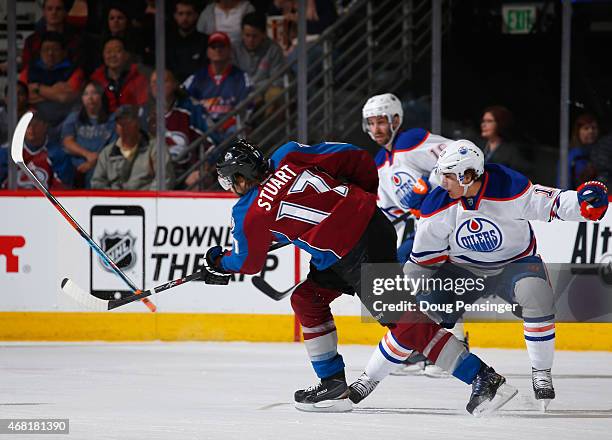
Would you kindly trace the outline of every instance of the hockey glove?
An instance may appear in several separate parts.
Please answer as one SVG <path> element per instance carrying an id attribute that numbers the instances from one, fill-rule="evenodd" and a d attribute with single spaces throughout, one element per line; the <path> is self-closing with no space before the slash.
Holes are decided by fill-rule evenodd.
<path id="1" fill-rule="evenodd" d="M 584 183 L 577 188 L 577 194 L 581 215 L 586 219 L 595 221 L 600 220 L 604 217 L 608 208 L 608 189 L 604 183 L 597 181 L 589 181 Z"/>
<path id="2" fill-rule="evenodd" d="M 231 273 L 224 271 L 221 267 L 220 261 L 223 254 L 223 249 L 219 246 L 214 246 L 209 249 L 206 254 L 206 260 L 207 266 L 202 270 L 203 274 L 203 279 L 206 284 L 221 285 L 226 285 L 230 282 Z"/>
<path id="3" fill-rule="evenodd" d="M 431 188 L 428 180 L 426 176 L 423 176 L 416 181 L 411 190 L 401 199 L 400 203 L 402 206 L 411 210 L 420 210 L 421 205 L 426 196 Z"/>

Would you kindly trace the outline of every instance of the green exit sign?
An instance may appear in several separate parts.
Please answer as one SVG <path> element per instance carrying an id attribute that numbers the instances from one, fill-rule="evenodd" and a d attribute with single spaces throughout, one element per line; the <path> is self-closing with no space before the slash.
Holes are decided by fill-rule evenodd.
<path id="1" fill-rule="evenodd" d="M 503 32 L 509 34 L 526 34 L 530 33 L 534 25 L 536 18 L 536 6 L 532 5 L 506 5 L 502 7 L 503 25 Z"/>

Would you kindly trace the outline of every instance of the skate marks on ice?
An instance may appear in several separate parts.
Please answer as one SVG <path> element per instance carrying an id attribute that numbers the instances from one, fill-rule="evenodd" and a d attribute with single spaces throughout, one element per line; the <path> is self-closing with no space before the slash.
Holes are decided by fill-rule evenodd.
<path id="1" fill-rule="evenodd" d="M 612 379 L 612 375 L 598 374 L 553 374 L 553 379 L 557 380 L 560 379 L 601 379 L 608 380 Z M 524 378 L 531 379 L 531 374 L 515 373 L 516 374 L 510 373 L 505 373 L 503 377 L 510 378 Z"/>
<path id="2" fill-rule="evenodd" d="M 22 402 L 14 403 L 4 402 L 0 402 L 0 407 L 5 406 L 35 406 L 50 405 L 50 403 L 40 402 Z"/>
<path id="3" fill-rule="evenodd" d="M 612 409 L 549 409 L 544 413 L 539 410 L 538 403 L 530 396 L 519 394 L 517 401 L 514 405 L 515 407 L 517 403 L 524 408 L 508 409 L 501 409 L 485 417 L 500 417 L 504 418 L 508 417 L 530 419 L 553 418 L 572 419 L 612 419 Z M 354 406 L 352 411 L 345 414 L 351 414 L 362 415 L 366 414 L 383 415 L 405 415 L 412 416 L 417 415 L 452 416 L 473 417 L 463 408 L 425 407 L 390 407 Z M 281 402 L 267 405 L 257 408 L 260 411 L 280 410 L 287 411 L 295 411 L 294 402 Z"/>
<path id="4" fill-rule="evenodd" d="M 612 419 L 612 409 L 600 410 L 596 409 L 556 410 L 552 410 L 548 409 L 545 413 L 540 412 L 536 409 L 525 408 L 527 409 L 502 409 L 482 418 L 491 418 L 495 417 L 506 418 L 545 419 L 555 418 L 570 419 Z M 418 407 L 398 408 L 354 407 L 352 413 L 361 414 L 381 414 L 404 415 L 412 416 L 417 415 L 427 415 L 452 416 L 473 417 L 462 408 L 436 408 Z"/>

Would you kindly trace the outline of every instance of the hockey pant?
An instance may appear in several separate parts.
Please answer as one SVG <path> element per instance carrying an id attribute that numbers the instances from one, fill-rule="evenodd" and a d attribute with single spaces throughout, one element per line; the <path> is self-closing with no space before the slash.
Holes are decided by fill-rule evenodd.
<path id="1" fill-rule="evenodd" d="M 395 229 L 381 211 L 376 210 L 365 233 L 352 251 L 325 271 L 311 270 L 308 279 L 295 290 L 291 298 L 292 307 L 302 327 L 306 348 L 317 376 L 323 379 L 333 375 L 344 369 L 344 363 L 341 355 L 337 351 L 337 334 L 333 316 L 329 305 L 338 296 L 351 290 L 358 293 L 361 291 L 361 263 L 397 263 Z M 389 330 L 378 346 L 366 368 L 366 374 L 378 381 L 398 367 L 410 354 L 413 349 L 418 350 L 434 363 L 466 383 L 471 383 L 481 366 L 481 359 L 467 351 L 463 344 L 450 333 L 423 314 L 416 312 L 408 312 L 415 315 L 394 324 L 387 324 Z M 321 276 L 322 272 L 327 275 L 324 281 Z"/>
<path id="2" fill-rule="evenodd" d="M 501 274 L 486 278 L 485 289 L 481 291 L 474 289 L 458 297 L 454 297 L 446 292 L 432 292 L 425 295 L 418 295 L 417 300 L 437 304 L 449 304 L 458 299 L 467 304 L 473 304 L 479 299 L 487 296 L 496 295 L 515 306 L 515 315 L 523 319 L 524 325 L 524 338 L 532 366 L 537 369 L 547 369 L 552 367 L 554 355 L 555 339 L 555 331 L 554 296 L 544 264 L 539 256 L 529 256 L 508 264 L 503 270 Z M 435 276 L 443 279 L 456 277 L 471 278 L 476 276 L 464 268 L 454 264 L 446 263 Z M 450 328 L 463 315 L 456 311 L 449 314 L 438 312 L 430 315 L 436 322 L 440 322 L 443 327 Z"/>

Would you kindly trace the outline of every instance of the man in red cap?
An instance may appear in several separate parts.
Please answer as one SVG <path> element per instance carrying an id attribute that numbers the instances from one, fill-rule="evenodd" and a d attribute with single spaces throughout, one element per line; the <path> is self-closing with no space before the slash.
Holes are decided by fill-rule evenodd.
<path id="1" fill-rule="evenodd" d="M 251 90 L 250 81 L 247 74 L 232 64 L 231 55 L 231 44 L 228 35 L 222 32 L 214 32 L 209 36 L 207 53 L 209 60 L 208 66 L 198 71 L 186 79 L 183 85 L 189 94 L 198 101 L 206 108 L 214 122 L 218 121 L 231 111 L 243 100 L 247 97 Z M 235 116 L 223 124 L 219 131 L 223 137 L 229 135 L 235 131 L 237 122 Z"/>

